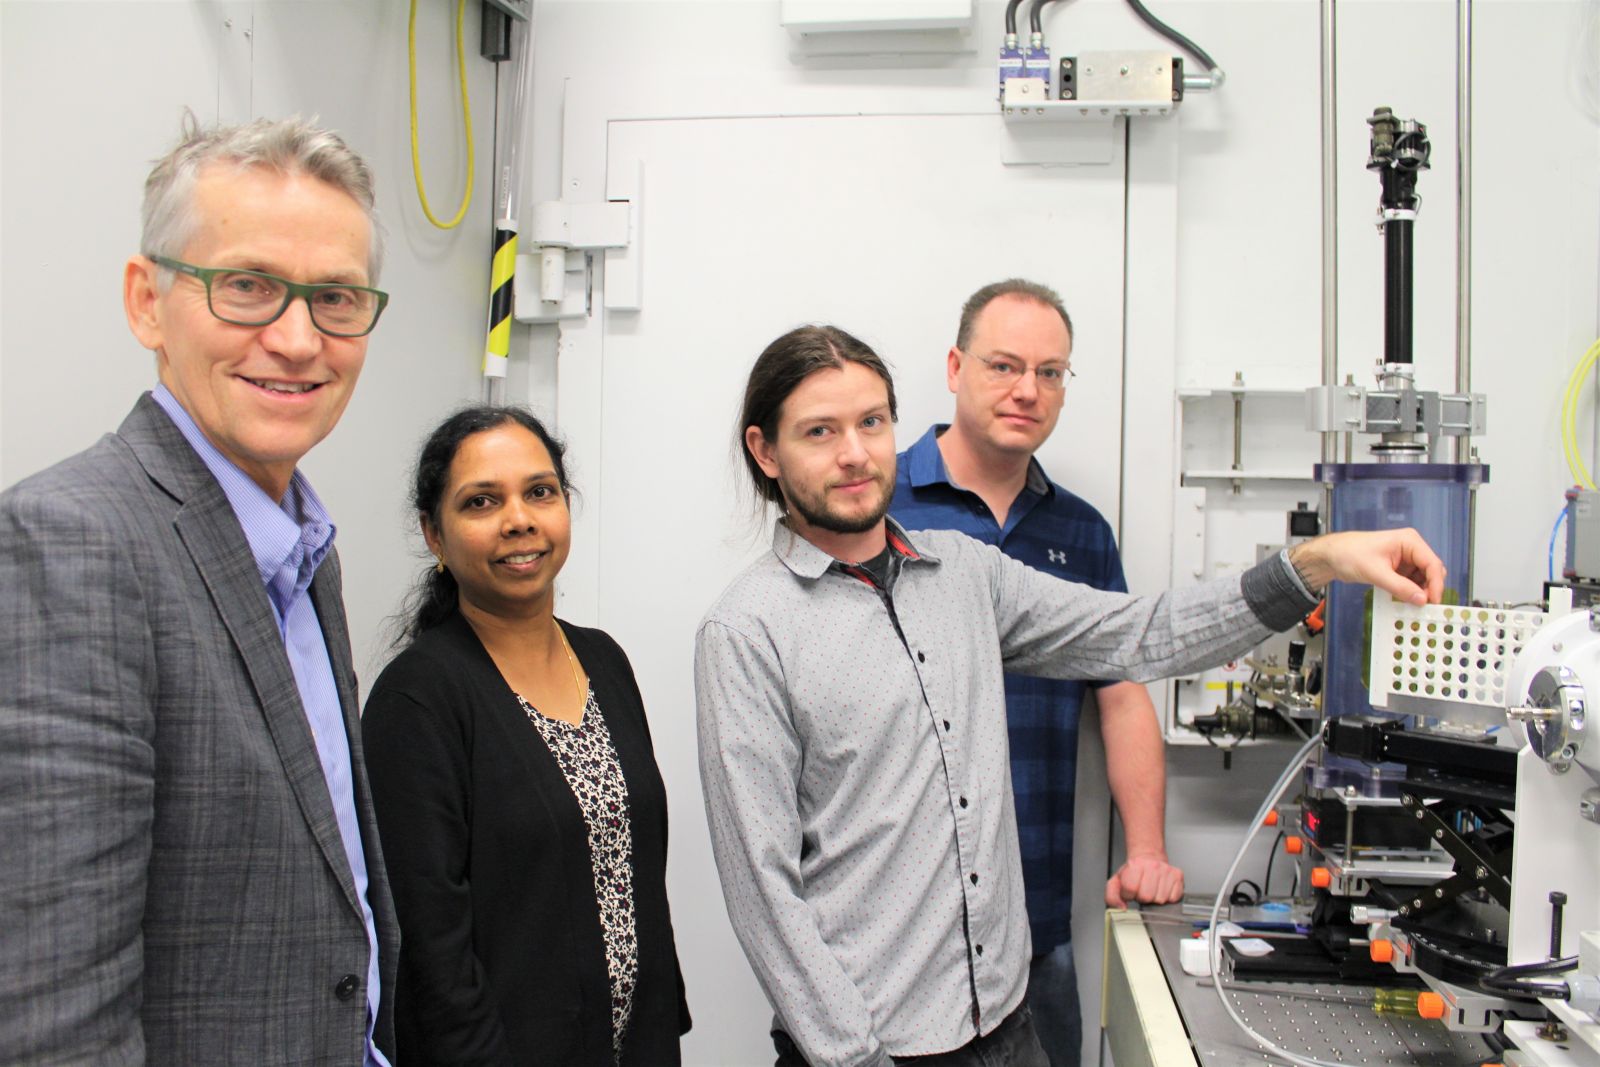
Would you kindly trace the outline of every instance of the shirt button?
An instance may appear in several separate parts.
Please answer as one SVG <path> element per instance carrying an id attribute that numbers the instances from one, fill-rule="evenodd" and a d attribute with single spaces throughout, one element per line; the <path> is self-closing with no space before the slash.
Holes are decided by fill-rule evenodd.
<path id="1" fill-rule="evenodd" d="M 964 809 L 968 807 L 968 800 L 964 796 L 959 798 L 959 806 Z"/>
<path id="2" fill-rule="evenodd" d="M 979 875 L 976 873 L 972 873 L 970 876 L 970 880 L 973 885 L 977 885 L 979 882 Z"/>
<path id="3" fill-rule="evenodd" d="M 943 727 L 945 732 L 949 732 L 951 728 L 951 723 L 947 720 L 943 720 Z"/>
<path id="4" fill-rule="evenodd" d="M 925 663 L 926 659 L 924 652 L 919 651 L 917 654 L 917 658 L 919 663 Z"/>
<path id="5" fill-rule="evenodd" d="M 353 974 L 347 974 L 339 979 L 334 988 L 335 996 L 341 1001 L 348 1001 L 353 997 L 360 985 L 358 977 Z"/>

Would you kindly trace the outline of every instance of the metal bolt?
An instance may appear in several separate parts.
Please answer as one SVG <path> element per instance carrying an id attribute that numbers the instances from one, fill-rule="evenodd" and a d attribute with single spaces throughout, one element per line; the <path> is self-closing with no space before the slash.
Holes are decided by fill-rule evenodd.
<path id="1" fill-rule="evenodd" d="M 1591 822 L 1600 821 L 1600 789 L 1591 788 L 1584 793 L 1579 804 L 1580 815 Z"/>
<path id="2" fill-rule="evenodd" d="M 1442 899 L 1444 896 L 1444 890 L 1441 888 L 1435 888 L 1434 894 L 1437 899 Z"/>
<path id="3" fill-rule="evenodd" d="M 1486 880 L 1488 872 L 1483 866 L 1478 866 L 1475 870 L 1475 875 L 1478 880 Z"/>
<path id="4" fill-rule="evenodd" d="M 1434 830 L 1434 838 L 1437 840 L 1442 840 L 1444 833 L 1442 828 Z"/>
<path id="5" fill-rule="evenodd" d="M 250 29 L 245 29 L 242 33 L 243 38 L 249 39 L 253 37 L 253 31 Z"/>
<path id="6" fill-rule="evenodd" d="M 225 29 L 231 29 L 233 25 L 233 20 L 230 18 L 226 18 L 223 24 Z"/>
<path id="7" fill-rule="evenodd" d="M 1125 65 L 1120 67 L 1119 72 L 1120 75 L 1125 76 L 1129 74 L 1129 67 Z"/>
<path id="8" fill-rule="evenodd" d="M 1422 907 L 1422 902 L 1420 898 L 1413 899 L 1412 905 L 1414 908 L 1419 909 Z"/>
<path id="9" fill-rule="evenodd" d="M 1570 1036 L 1568 1032 L 1558 1021 L 1551 1019 L 1537 1029 L 1536 1033 L 1538 1037 L 1548 1041 L 1559 1043 L 1568 1041 Z"/>
<path id="10" fill-rule="evenodd" d="M 1064 71 L 1073 69 L 1073 61 L 1069 58 L 1064 58 L 1061 62 L 1061 69 Z"/>
<path id="11" fill-rule="evenodd" d="M 1181 98 L 1181 93 L 1177 91 L 1173 91 L 1172 96 L 1173 101 L 1179 101 Z"/>

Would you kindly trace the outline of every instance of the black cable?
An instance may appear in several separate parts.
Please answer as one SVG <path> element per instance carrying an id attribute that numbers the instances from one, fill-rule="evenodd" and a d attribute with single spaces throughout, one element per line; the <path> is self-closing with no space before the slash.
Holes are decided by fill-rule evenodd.
<path id="1" fill-rule="evenodd" d="M 1502 967 L 1488 973 L 1483 980 L 1509 978 L 1518 978 L 1568 972 L 1577 968 L 1580 960 L 1576 955 L 1549 960 L 1539 960 L 1521 964 Z"/>
<path id="2" fill-rule="evenodd" d="M 1550 960 L 1543 960 L 1499 968 L 1483 976 L 1479 981 L 1480 987 L 1493 992 L 1527 997 L 1569 1000 L 1571 995 L 1570 985 L 1564 981 L 1542 981 L 1534 977 L 1571 971 L 1577 968 L 1579 961 L 1577 956 Z"/>
<path id="3" fill-rule="evenodd" d="M 1029 15 L 1031 32 L 1035 34 L 1042 34 L 1042 9 L 1053 0 L 1033 0 Z"/>
<path id="4" fill-rule="evenodd" d="M 1492 980 L 1487 977 L 1479 981 L 1480 987 L 1488 991 L 1499 994 L 1508 994 L 1526 998 L 1570 1000 L 1571 992 L 1568 982 L 1557 980 L 1521 979 L 1508 979 Z"/>
<path id="5" fill-rule="evenodd" d="M 1236 907 L 1250 907 L 1260 905 L 1264 900 L 1262 887 L 1253 881 L 1246 879 L 1241 879 L 1231 888 L 1228 900 L 1230 905 Z M 1244 890 L 1245 885 L 1254 890 L 1253 894 Z"/>
<path id="6" fill-rule="evenodd" d="M 1017 32 L 1016 25 L 1016 12 L 1022 0 L 1008 0 L 1007 6 L 1005 12 L 1005 28 L 1008 35 L 1015 36 Z"/>
<path id="7" fill-rule="evenodd" d="M 1192 41 L 1163 22 L 1151 13 L 1140 0 L 1127 0 L 1130 6 L 1141 19 L 1154 30 L 1188 52 L 1209 71 L 1216 71 L 1219 67 L 1209 54 Z"/>

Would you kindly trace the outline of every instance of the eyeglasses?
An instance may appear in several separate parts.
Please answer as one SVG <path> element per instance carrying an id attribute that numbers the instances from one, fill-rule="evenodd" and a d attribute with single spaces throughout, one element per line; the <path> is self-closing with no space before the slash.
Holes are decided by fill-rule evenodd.
<path id="1" fill-rule="evenodd" d="M 157 265 L 200 280 L 206 287 L 209 311 L 226 323 L 244 326 L 264 326 L 277 320 L 296 298 L 305 298 L 314 327 L 326 335 L 349 338 L 364 336 L 372 331 L 388 300 L 388 294 L 372 288 L 336 283 L 299 284 L 264 272 L 230 268 L 204 268 L 162 256 L 149 257 Z"/>
<path id="2" fill-rule="evenodd" d="M 1068 364 L 1046 363 L 1030 369 L 1019 360 L 1009 356 L 984 357 L 975 353 L 967 353 L 985 365 L 987 379 L 994 384 L 1013 387 L 1029 373 L 1033 373 L 1037 385 L 1042 391 L 1063 392 L 1069 381 L 1077 376 Z"/>

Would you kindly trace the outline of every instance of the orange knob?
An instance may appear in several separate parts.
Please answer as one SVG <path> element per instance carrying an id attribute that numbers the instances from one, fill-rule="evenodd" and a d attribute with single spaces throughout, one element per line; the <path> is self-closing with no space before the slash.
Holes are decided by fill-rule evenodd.
<path id="1" fill-rule="evenodd" d="M 1326 888 L 1331 885 L 1332 879 L 1330 869 L 1323 867 L 1314 867 L 1310 873 L 1310 881 L 1313 887 L 1318 888 Z"/>
<path id="2" fill-rule="evenodd" d="M 1263 821 L 1263 826 L 1269 828 L 1277 826 L 1280 820 L 1279 813 L 1275 808 L 1268 812 Z"/>
<path id="3" fill-rule="evenodd" d="M 1298 855 L 1303 851 L 1304 843 L 1302 837 L 1291 835 L 1285 837 L 1284 844 L 1284 849 L 1286 853 L 1293 855 Z"/>
<path id="4" fill-rule="evenodd" d="M 1392 961 L 1394 953 L 1394 946 L 1390 940 L 1377 939 L 1370 942 L 1369 947 L 1369 954 L 1372 961 L 1379 963 L 1388 963 Z"/>
<path id="5" fill-rule="evenodd" d="M 1419 994 L 1417 998 L 1417 1007 L 1419 1016 L 1425 1019 L 1442 1019 L 1445 1013 L 1445 1003 L 1442 997 L 1436 992 L 1426 991 Z"/>

